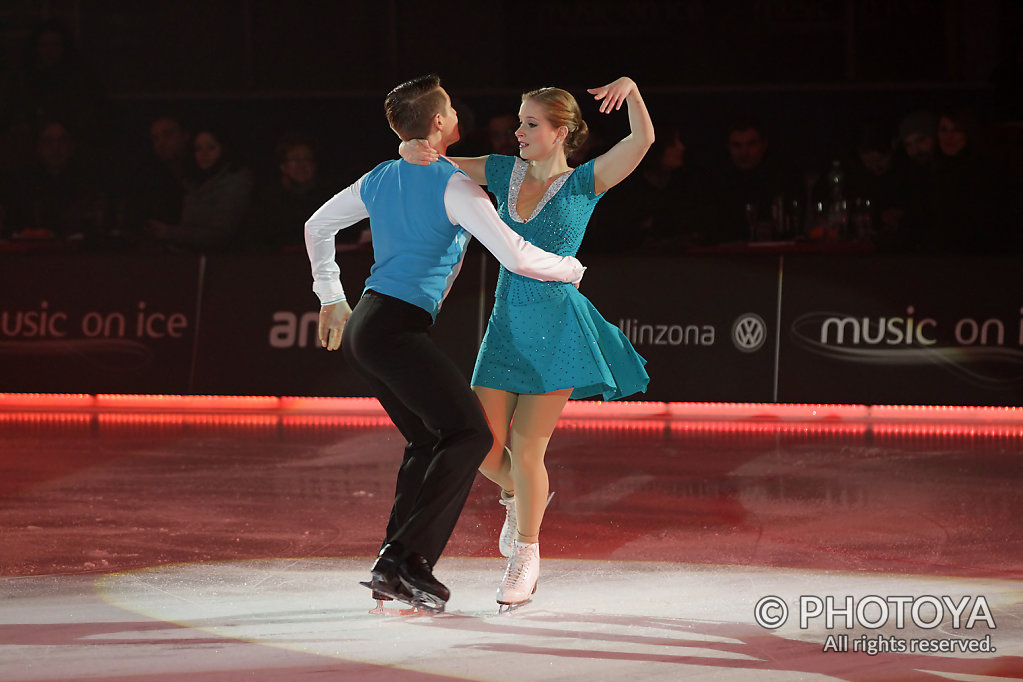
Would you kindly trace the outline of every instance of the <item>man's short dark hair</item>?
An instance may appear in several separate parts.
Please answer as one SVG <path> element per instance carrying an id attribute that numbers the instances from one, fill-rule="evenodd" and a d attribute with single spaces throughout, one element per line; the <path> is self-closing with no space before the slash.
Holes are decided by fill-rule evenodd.
<path id="1" fill-rule="evenodd" d="M 404 140 L 428 137 L 430 130 L 430 123 L 435 115 L 444 111 L 445 101 L 440 79 L 436 74 L 429 74 L 412 79 L 397 86 L 385 98 L 385 113 L 390 127 Z"/>
<path id="2" fill-rule="evenodd" d="M 930 111 L 922 110 L 913 112 L 905 116 L 900 123 L 899 130 L 899 139 L 904 142 L 906 138 L 913 134 L 920 134 L 929 137 L 936 137 L 937 133 L 938 123 L 937 116 Z"/>
<path id="3" fill-rule="evenodd" d="M 290 131 L 283 134 L 278 140 L 274 149 L 274 157 L 277 164 L 279 165 L 287 161 L 288 153 L 295 148 L 305 146 L 312 152 L 315 161 L 318 150 L 316 142 L 311 136 L 299 131 Z"/>
<path id="4" fill-rule="evenodd" d="M 755 117 L 747 115 L 732 119 L 727 131 L 729 137 L 732 133 L 739 132 L 743 132 L 747 130 L 754 130 L 763 139 L 767 139 L 764 126 L 761 120 Z"/>

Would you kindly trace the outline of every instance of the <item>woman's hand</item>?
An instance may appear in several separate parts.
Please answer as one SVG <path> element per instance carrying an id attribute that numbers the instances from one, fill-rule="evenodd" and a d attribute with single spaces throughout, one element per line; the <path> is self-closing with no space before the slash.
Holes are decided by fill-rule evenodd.
<path id="1" fill-rule="evenodd" d="M 594 95 L 595 100 L 602 101 L 598 110 L 602 113 L 608 113 L 619 110 L 629 95 L 636 90 L 636 83 L 630 78 L 626 77 L 622 77 L 609 84 L 601 87 L 589 89 L 586 91 Z"/>
<path id="2" fill-rule="evenodd" d="M 398 149 L 399 154 L 404 161 L 415 165 L 426 165 L 439 159 L 439 153 L 424 139 L 415 139 L 407 141 L 402 141 Z"/>

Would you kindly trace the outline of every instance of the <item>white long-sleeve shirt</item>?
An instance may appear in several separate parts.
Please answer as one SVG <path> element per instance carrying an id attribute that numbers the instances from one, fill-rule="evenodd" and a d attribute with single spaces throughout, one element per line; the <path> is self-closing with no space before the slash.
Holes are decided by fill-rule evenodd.
<path id="1" fill-rule="evenodd" d="M 578 284 L 586 268 L 574 257 L 551 254 L 527 242 L 501 220 L 485 192 L 462 173 L 456 172 L 449 178 L 444 195 L 444 206 L 451 226 L 460 226 L 477 239 L 509 270 L 521 275 L 544 281 L 559 281 Z M 313 276 L 313 289 L 322 304 L 327 305 L 347 299 L 340 280 L 340 269 L 336 261 L 335 238 L 338 231 L 370 216 L 360 192 L 364 176 L 329 200 L 312 215 L 305 225 L 305 238 Z"/>

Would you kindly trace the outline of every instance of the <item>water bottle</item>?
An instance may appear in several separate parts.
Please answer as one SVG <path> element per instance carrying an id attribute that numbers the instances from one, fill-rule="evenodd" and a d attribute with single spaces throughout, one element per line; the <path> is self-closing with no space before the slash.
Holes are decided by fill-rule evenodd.
<path id="1" fill-rule="evenodd" d="M 786 217 L 786 226 L 785 231 L 788 239 L 794 239 L 801 236 L 803 227 L 803 217 L 800 202 L 794 199 L 789 202 L 789 208 Z"/>
<path id="2" fill-rule="evenodd" d="M 852 213 L 851 219 L 853 231 L 853 238 L 860 241 L 869 241 L 873 239 L 872 206 L 870 199 L 856 198 L 853 203 Z"/>
<path id="3" fill-rule="evenodd" d="M 848 205 L 845 194 L 844 174 L 839 160 L 834 160 L 826 177 L 828 188 L 828 203 L 827 212 L 828 238 L 832 240 L 845 240 L 848 235 Z"/>

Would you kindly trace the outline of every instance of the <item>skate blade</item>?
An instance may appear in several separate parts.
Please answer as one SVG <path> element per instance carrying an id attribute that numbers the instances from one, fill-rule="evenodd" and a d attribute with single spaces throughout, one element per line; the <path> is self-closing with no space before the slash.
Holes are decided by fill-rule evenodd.
<path id="1" fill-rule="evenodd" d="M 425 613 L 416 607 L 402 608 L 397 608 L 384 605 L 384 601 L 377 599 L 375 608 L 371 609 L 368 613 L 372 615 L 395 616 L 413 616 Z"/>
<path id="2" fill-rule="evenodd" d="M 532 599 L 531 598 L 521 602 L 513 604 L 509 604 L 498 602 L 498 615 L 504 615 L 512 613 L 531 603 Z"/>
<path id="3" fill-rule="evenodd" d="M 386 584 L 373 580 L 369 581 L 360 581 L 360 585 L 368 588 L 373 591 L 393 599 L 409 605 L 413 605 L 413 600 L 408 594 L 404 594 L 394 589 L 390 586 Z"/>
<path id="4" fill-rule="evenodd" d="M 445 611 L 446 602 L 429 593 L 415 588 L 411 588 L 412 596 L 411 606 L 433 614 L 439 614 Z"/>
<path id="5" fill-rule="evenodd" d="M 383 600 L 377 598 L 375 607 L 368 612 L 374 615 L 402 616 L 419 615 L 426 613 L 436 613 L 444 611 L 442 603 L 439 610 L 435 607 L 426 605 L 422 601 L 393 589 L 388 585 L 374 581 L 359 582 L 359 584 L 408 606 L 408 608 L 385 606 Z"/>

